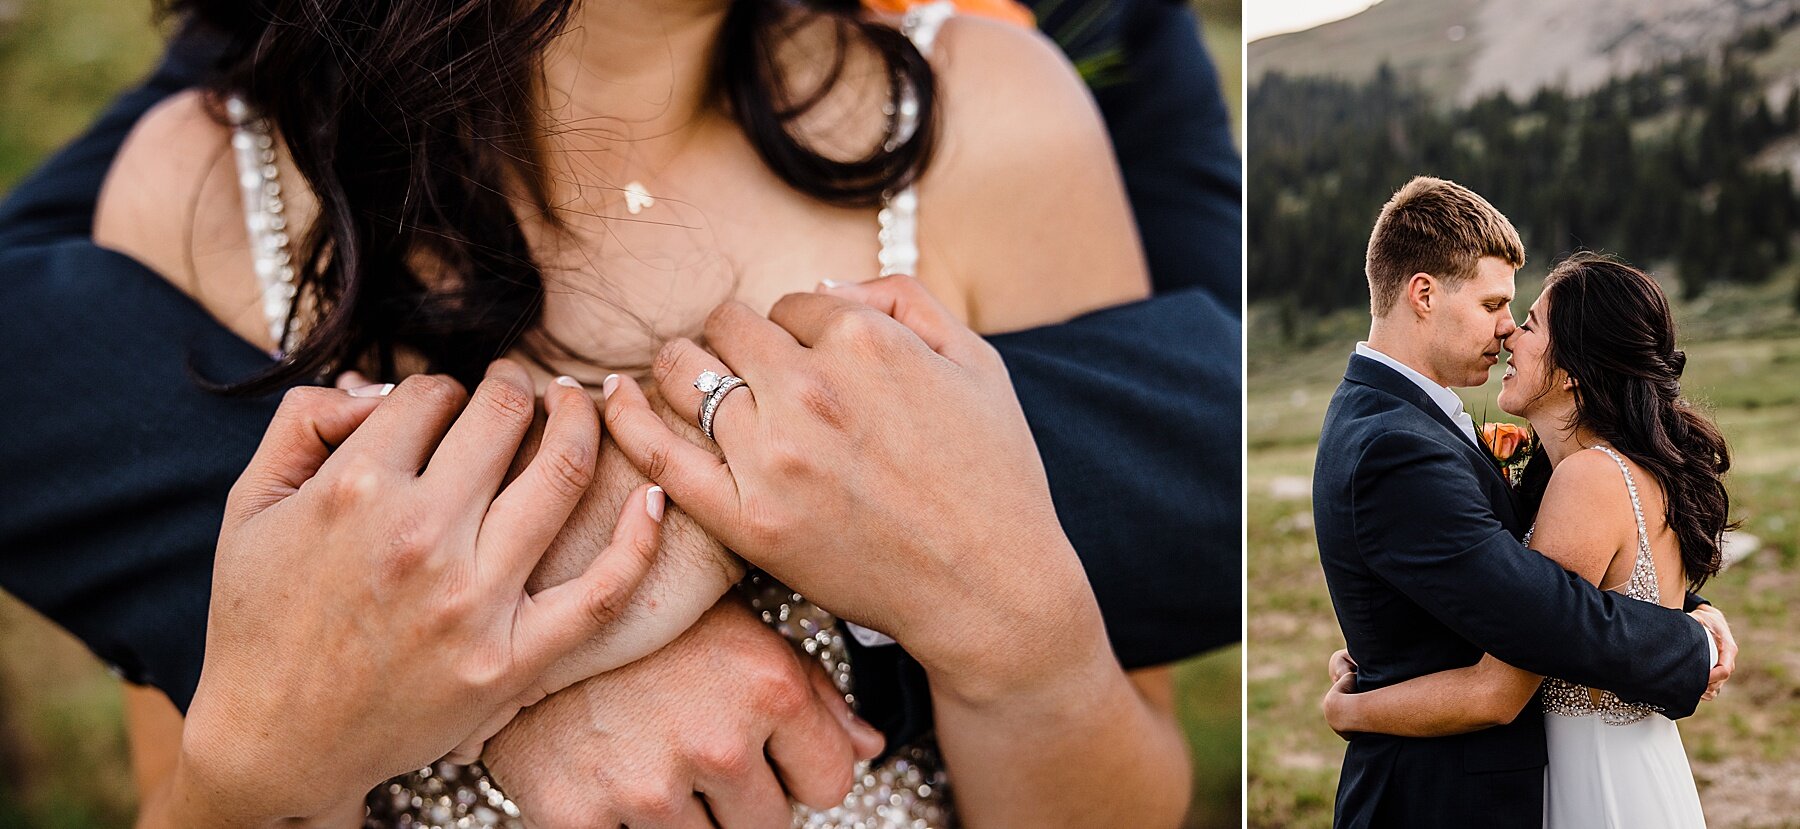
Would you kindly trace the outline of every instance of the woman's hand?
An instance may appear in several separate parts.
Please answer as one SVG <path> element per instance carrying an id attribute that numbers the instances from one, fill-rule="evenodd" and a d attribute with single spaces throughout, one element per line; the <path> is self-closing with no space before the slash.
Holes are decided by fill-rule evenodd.
<path id="1" fill-rule="evenodd" d="M 679 339 L 659 352 L 654 371 L 662 393 L 677 410 L 695 419 L 704 397 L 692 384 L 703 371 L 740 375 L 748 385 L 725 396 L 714 417 L 714 432 L 726 461 L 674 434 L 646 405 L 643 393 L 629 377 L 608 378 L 606 416 L 613 441 L 644 471 L 664 484 L 684 510 L 735 551 L 837 615 L 895 637 L 933 673 L 933 686 L 975 696 L 1015 691 L 1071 674 L 1070 668 L 1112 658 L 1085 574 L 1059 524 L 1037 449 L 1001 361 L 991 346 L 955 319 L 911 277 L 891 277 L 876 284 L 786 296 L 763 318 L 742 304 L 723 304 L 707 321 L 705 337 L 717 356 Z"/>
<path id="2" fill-rule="evenodd" d="M 1357 730 L 1354 726 L 1356 664 L 1346 649 L 1339 649 L 1328 658 L 1328 675 L 1332 683 L 1321 703 L 1322 710 L 1328 725 L 1342 738 L 1348 740 L 1351 733 Z"/>
<path id="3" fill-rule="evenodd" d="M 1339 651 L 1332 659 L 1332 684 L 1320 704 L 1327 723 L 1342 739 L 1349 740 L 1352 733 L 1358 731 L 1356 713 L 1355 674 L 1353 665 L 1348 671 L 1337 672 L 1339 665 L 1338 654 L 1344 654 L 1347 662 L 1347 652 Z"/>
<path id="4" fill-rule="evenodd" d="M 525 590 L 526 578 L 590 483 L 601 434 L 594 406 L 575 381 L 560 381 L 544 396 L 549 415 L 541 448 L 523 473 L 502 488 L 503 478 L 534 414 L 535 398 L 523 368 L 496 362 L 471 399 L 450 379 L 420 376 L 388 389 L 290 391 L 254 459 L 229 495 L 215 566 L 205 665 L 187 721 L 174 787 L 177 826 L 248 826 L 341 813 L 381 780 L 440 758 L 520 696 L 530 696 L 544 668 L 606 625 L 643 577 L 656 550 L 663 500 L 660 490 L 646 485 L 627 499 L 610 545 L 581 577 L 534 594 Z"/>

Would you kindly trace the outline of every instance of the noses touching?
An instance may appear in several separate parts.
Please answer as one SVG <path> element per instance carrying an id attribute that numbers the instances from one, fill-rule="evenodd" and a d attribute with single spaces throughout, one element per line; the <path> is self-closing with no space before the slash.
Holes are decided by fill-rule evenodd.
<path id="1" fill-rule="evenodd" d="M 1510 320 L 1506 320 L 1499 329 L 1497 333 L 1497 340 L 1502 350 L 1511 353 L 1512 349 L 1511 339 L 1519 330 L 1517 324 Z"/>

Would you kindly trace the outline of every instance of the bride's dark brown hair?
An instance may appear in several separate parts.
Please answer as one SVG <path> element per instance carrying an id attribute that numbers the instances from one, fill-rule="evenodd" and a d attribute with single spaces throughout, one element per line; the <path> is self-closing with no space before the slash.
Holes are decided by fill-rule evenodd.
<path id="1" fill-rule="evenodd" d="M 576 0 L 166 0 L 164 11 L 222 35 L 226 47 L 208 86 L 214 93 L 237 93 L 269 118 L 287 145 L 294 165 L 318 198 L 321 212 L 309 233 L 294 244 L 301 291 L 319 300 L 303 340 L 285 360 L 229 389 L 256 395 L 362 363 L 391 377 L 397 349 L 422 355 L 434 370 L 472 383 L 490 360 L 516 347 L 541 360 L 545 349 L 568 352 L 548 337 L 521 338 L 538 327 L 545 289 L 510 196 L 521 194 L 554 223 L 541 151 L 543 120 L 534 103 L 543 51 L 570 19 Z M 731 0 L 712 62 L 712 92 L 744 131 L 767 166 L 794 189 L 834 205 L 869 206 L 916 179 L 929 160 L 935 129 L 935 83 L 928 63 L 903 33 L 864 17 L 856 0 Z M 807 144 L 794 124 L 835 85 L 850 49 L 859 42 L 885 62 L 890 103 L 911 86 L 920 104 L 916 132 L 890 150 L 878 142 L 862 159 L 831 159 Z M 836 27 L 835 51 L 825 80 L 815 89 L 790 90 L 775 62 L 775 47 L 802 22 L 822 17 Z M 415 264 L 432 262 L 430 289 Z"/>
<path id="2" fill-rule="evenodd" d="M 1681 379 L 1687 358 L 1675 345 L 1676 327 L 1667 297 L 1652 277 L 1630 265 L 1602 255 L 1582 251 L 1553 267 L 1543 289 L 1549 303 L 1547 364 L 1573 378 L 1576 409 L 1571 426 L 1582 425 L 1654 476 L 1665 494 L 1665 522 L 1676 533 L 1690 590 L 1697 589 L 1721 568 L 1722 534 L 1736 526 L 1729 518 L 1729 498 L 1722 478 L 1731 466 L 1728 447 L 1718 428 L 1682 395 Z M 1539 502 L 1549 479 L 1548 459 L 1541 452 L 1526 469 L 1525 486 L 1529 502 Z"/>

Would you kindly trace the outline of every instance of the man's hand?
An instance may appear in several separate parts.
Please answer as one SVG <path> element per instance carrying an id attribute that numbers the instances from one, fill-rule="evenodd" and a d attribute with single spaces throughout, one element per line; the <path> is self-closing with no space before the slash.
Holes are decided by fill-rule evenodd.
<path id="1" fill-rule="evenodd" d="M 606 414 L 610 435 L 632 461 L 669 490 L 672 500 L 741 555 L 837 615 L 893 636 L 931 671 L 934 687 L 972 698 L 1046 682 L 1110 653 L 1084 572 L 1058 522 L 1040 459 L 1000 356 L 909 277 L 892 277 L 865 285 L 783 297 L 765 319 L 740 303 L 725 303 L 707 319 L 706 338 L 717 357 L 682 339 L 660 351 L 654 369 L 658 386 L 678 414 L 694 419 L 704 396 L 692 385 L 703 370 L 737 374 L 749 384 L 725 397 L 715 416 L 715 435 L 727 462 L 667 429 L 631 378 L 608 378 Z"/>
<path id="2" fill-rule="evenodd" d="M 1701 623 L 1714 638 L 1719 654 L 1718 662 L 1710 672 L 1708 686 L 1701 699 L 1709 702 L 1716 698 L 1734 671 L 1738 647 L 1723 613 L 1711 604 L 1703 604 L 1688 614 Z"/>
<path id="3" fill-rule="evenodd" d="M 1339 649 L 1332 654 L 1328 661 L 1328 675 L 1333 683 L 1338 682 L 1344 675 L 1356 673 L 1357 665 L 1346 649 Z"/>
<path id="4" fill-rule="evenodd" d="M 526 710 L 490 742 L 484 760 L 532 825 L 546 829 L 628 825 L 632 827 L 709 827 L 708 810 L 722 829 L 786 829 L 792 820 L 788 796 L 821 809 L 839 804 L 851 788 L 854 762 L 880 753 L 882 736 L 853 716 L 816 660 L 800 654 L 734 596 L 721 601 L 672 644 L 631 665 L 575 685 Z"/>

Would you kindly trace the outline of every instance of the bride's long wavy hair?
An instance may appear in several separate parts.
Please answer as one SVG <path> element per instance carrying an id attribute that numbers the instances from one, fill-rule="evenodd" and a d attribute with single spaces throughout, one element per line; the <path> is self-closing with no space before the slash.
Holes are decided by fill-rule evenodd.
<path id="1" fill-rule="evenodd" d="M 211 92 L 239 94 L 268 118 L 283 137 L 294 165 L 319 199 L 320 215 L 304 238 L 295 239 L 294 256 L 301 292 L 316 300 L 304 338 L 287 358 L 226 390 L 256 395 L 361 364 L 391 377 L 397 349 L 422 355 L 433 370 L 473 382 L 490 360 L 516 347 L 541 360 L 545 349 L 568 351 L 548 336 L 524 338 L 538 328 L 545 288 L 513 202 L 520 195 L 555 225 L 541 143 L 550 126 L 536 105 L 543 52 L 569 21 L 577 0 L 163 0 L 162 11 L 223 36 L 226 46 L 208 85 Z M 930 158 L 937 119 L 931 67 L 904 34 L 863 16 L 856 0 L 731 0 L 712 62 L 712 90 L 774 173 L 801 193 L 841 206 L 874 206 L 885 192 L 906 186 L 922 173 Z M 868 46 L 885 62 L 890 102 L 910 85 L 920 104 L 916 131 L 891 149 L 880 141 L 861 159 L 832 159 L 809 145 L 794 123 L 836 85 L 850 47 Z M 835 50 L 825 82 L 808 91 L 788 88 L 776 63 L 775 48 L 801 23 L 823 17 L 835 26 Z M 418 271 L 419 261 L 432 263 L 429 286 Z"/>
<path id="2" fill-rule="evenodd" d="M 1736 526 L 1729 518 L 1729 498 L 1722 478 L 1730 467 L 1729 448 L 1717 427 L 1682 395 L 1681 379 L 1687 358 L 1675 345 L 1676 326 L 1667 298 L 1653 278 L 1633 266 L 1599 254 L 1581 252 L 1553 267 L 1543 289 L 1549 301 L 1547 363 L 1565 372 L 1575 381 L 1576 410 L 1569 426 L 1584 426 L 1654 476 L 1664 491 L 1666 524 L 1676 532 L 1689 588 L 1697 589 L 1721 568 L 1722 534 Z M 1541 453 L 1528 465 L 1522 484 L 1529 504 L 1539 504 L 1550 477 L 1549 459 Z"/>

